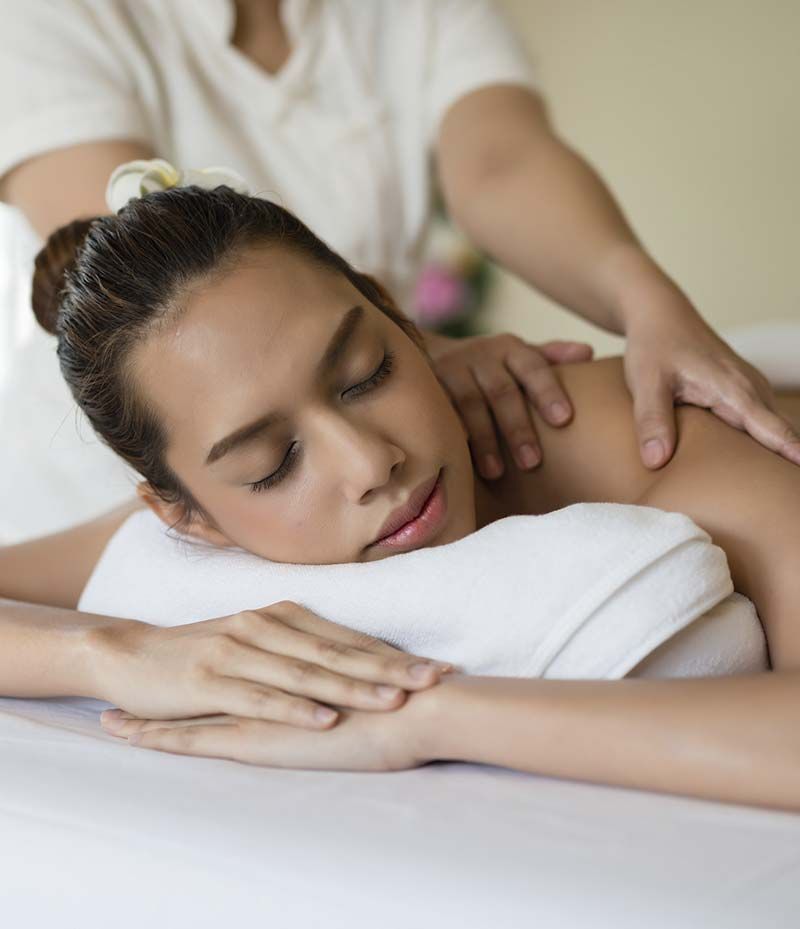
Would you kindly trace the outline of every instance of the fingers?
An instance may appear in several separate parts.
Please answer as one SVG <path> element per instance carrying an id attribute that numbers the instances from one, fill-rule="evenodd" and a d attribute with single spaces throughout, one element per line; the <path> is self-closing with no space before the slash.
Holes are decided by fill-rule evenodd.
<path id="1" fill-rule="evenodd" d="M 368 710 L 397 709 L 405 700 L 405 690 L 396 686 L 370 683 L 335 673 L 311 662 L 289 655 L 274 654 L 229 638 L 217 637 L 208 664 L 198 680 L 199 694 L 203 705 L 234 715 L 284 722 L 293 725 L 318 728 L 332 724 L 336 718 L 336 711 L 315 701 Z"/>
<path id="2" fill-rule="evenodd" d="M 395 709 L 405 700 L 404 686 L 381 683 L 395 673 L 395 658 L 372 656 L 365 653 L 351 655 L 349 647 L 322 640 L 313 647 L 323 660 L 338 664 L 345 669 L 344 673 L 337 673 L 317 663 L 292 655 L 271 654 L 251 646 L 235 642 L 222 661 L 216 662 L 214 670 L 227 682 L 228 702 L 221 706 L 224 712 L 273 720 L 288 721 L 287 712 L 306 718 L 299 724 L 312 724 L 316 707 L 313 700 L 367 710 Z M 410 677 L 415 689 L 420 689 L 437 679 L 435 670 L 428 664 L 422 677 Z M 377 673 L 378 684 L 361 678 L 360 673 L 377 674 L 369 661 L 384 662 L 384 671 Z M 255 704 L 264 703 L 263 712 L 244 711 L 238 700 L 252 698 Z M 275 688 L 280 696 L 283 692 L 285 706 L 274 708 Z M 247 689 L 234 688 L 230 681 L 239 681 Z M 265 687 L 269 694 L 268 699 L 261 701 Z M 332 646 L 344 651 L 327 651 Z"/>
<path id="3" fill-rule="evenodd" d="M 474 379 L 482 391 L 480 402 L 484 404 L 488 401 L 496 422 L 516 460 L 517 465 L 523 470 L 531 469 L 541 462 L 541 451 L 526 400 L 511 371 L 502 364 L 495 363 L 476 367 L 472 369 Z M 495 432 L 492 428 L 492 439 L 496 449 Z"/>
<path id="4" fill-rule="evenodd" d="M 594 353 L 593 347 L 587 343 L 559 340 L 552 340 L 545 343 L 539 343 L 536 347 L 550 364 L 558 364 L 582 362 L 591 360 Z"/>
<path id="5" fill-rule="evenodd" d="M 112 734 L 127 739 L 128 743 L 137 747 L 176 754 L 222 758 L 241 762 L 279 767 L 306 768 L 330 768 L 331 761 L 330 748 L 316 764 L 309 753 L 307 736 L 299 730 L 274 723 L 225 715 L 175 720 L 153 720 L 134 718 L 120 720 Z M 316 753 L 325 744 L 317 741 L 324 733 L 316 733 L 315 738 Z M 331 730 L 330 738 L 337 739 L 336 730 Z M 104 723 L 104 728 L 111 728 Z"/>
<path id="6" fill-rule="evenodd" d="M 321 729 L 328 728 L 335 723 L 339 715 L 336 709 L 318 704 L 310 699 L 290 693 L 276 687 L 259 685 L 247 680 L 221 677 L 216 678 L 211 689 L 213 704 L 226 714 L 274 722 L 279 722 L 304 728 Z"/>
<path id="7" fill-rule="evenodd" d="M 409 689 L 422 689 L 438 681 L 439 675 L 452 667 L 449 663 L 430 661 L 398 650 L 371 652 L 332 637 L 330 627 L 337 625 L 323 620 L 324 635 L 320 635 L 297 628 L 286 621 L 290 615 L 293 623 L 309 622 L 320 618 L 296 604 L 282 602 L 265 610 L 245 611 L 230 618 L 229 631 L 239 640 L 267 653 L 284 656 L 337 672 L 334 677 L 344 676 L 378 684 L 387 684 Z"/>
<path id="8" fill-rule="evenodd" d="M 440 379 L 449 392 L 451 399 L 466 427 L 473 458 L 480 474 L 487 479 L 495 479 L 501 476 L 504 470 L 504 466 L 497 442 L 495 426 L 488 408 L 486 399 L 470 368 L 463 366 L 453 366 L 439 374 Z M 534 446 L 535 454 L 538 450 L 538 441 Z"/>
<path id="9" fill-rule="evenodd" d="M 794 463 L 800 465 L 800 437 L 790 422 L 781 415 L 771 410 L 758 398 L 750 397 L 740 404 L 741 428 L 761 444 Z"/>
<path id="10" fill-rule="evenodd" d="M 422 661 L 433 661 L 445 670 L 453 667 L 450 662 L 438 662 L 425 656 L 411 654 L 367 633 L 333 622 L 320 616 L 313 611 L 291 600 L 284 600 L 258 610 L 252 611 L 265 616 L 275 615 L 285 624 L 297 630 L 347 644 L 363 651 L 375 654 L 387 654 L 405 658 L 410 664 L 413 660 Z"/>
<path id="11" fill-rule="evenodd" d="M 553 426 L 564 426 L 571 420 L 573 413 L 571 404 L 547 358 L 537 347 L 522 343 L 520 347 L 512 349 L 506 357 L 506 365 L 519 383 L 523 385 L 529 398 L 546 422 Z"/>
<path id="12" fill-rule="evenodd" d="M 216 723 L 232 722 L 238 718 L 227 714 L 213 714 L 202 716 L 174 719 L 154 720 L 137 717 L 118 708 L 104 710 L 100 715 L 100 721 L 103 728 L 112 731 L 114 735 L 118 735 L 126 737 L 133 732 L 137 732 L 144 727 L 150 729 L 165 727 L 172 727 Z"/>
<path id="13" fill-rule="evenodd" d="M 178 754 L 225 758 L 233 760 L 249 760 L 242 757 L 241 736 L 238 725 L 232 722 L 187 724 L 179 723 L 169 725 L 161 721 L 137 721 L 114 734 L 127 737 L 129 742 L 140 747 Z"/>
<path id="14" fill-rule="evenodd" d="M 507 333 L 490 337 L 478 336 L 439 359 L 435 373 L 448 392 L 464 423 L 477 469 L 485 479 L 501 477 L 505 469 L 496 431 L 504 438 L 519 468 L 527 471 L 541 463 L 542 453 L 528 404 L 532 403 L 549 425 L 558 426 L 566 425 L 572 418 L 572 405 L 549 363 L 586 360 L 592 357 L 593 348 L 582 343 L 555 341 L 547 343 L 541 349 L 511 334 Z"/>
<path id="15" fill-rule="evenodd" d="M 635 426 L 641 458 L 646 467 L 653 469 L 663 466 L 672 456 L 676 442 L 676 431 L 673 394 L 668 382 L 663 379 L 651 378 L 647 380 L 633 381 L 630 386 L 633 397 Z"/>

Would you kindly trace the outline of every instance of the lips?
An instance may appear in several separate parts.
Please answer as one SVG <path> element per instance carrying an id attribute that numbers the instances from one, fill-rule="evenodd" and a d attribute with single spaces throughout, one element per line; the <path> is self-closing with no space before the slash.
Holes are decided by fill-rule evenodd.
<path id="1" fill-rule="evenodd" d="M 395 510 L 384 523 L 372 544 L 396 532 L 399 528 L 417 517 L 435 487 L 440 472 L 437 472 L 433 477 L 425 481 L 414 490 L 404 505 Z"/>

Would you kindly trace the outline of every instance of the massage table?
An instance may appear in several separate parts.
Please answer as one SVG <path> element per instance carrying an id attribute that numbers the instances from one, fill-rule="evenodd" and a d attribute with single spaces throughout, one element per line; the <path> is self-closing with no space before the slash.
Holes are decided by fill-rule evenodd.
<path id="1" fill-rule="evenodd" d="M 373 773 L 270 769 L 227 760 L 176 755 L 133 747 L 101 730 L 98 714 L 111 704 L 82 698 L 32 700 L 1 698 L 0 703 L 0 911 L 3 927 L 106 928 L 248 926 L 407 929 L 411 926 L 591 929 L 793 929 L 800 924 L 800 815 L 544 777 L 488 765 L 436 762 L 408 771 Z"/>

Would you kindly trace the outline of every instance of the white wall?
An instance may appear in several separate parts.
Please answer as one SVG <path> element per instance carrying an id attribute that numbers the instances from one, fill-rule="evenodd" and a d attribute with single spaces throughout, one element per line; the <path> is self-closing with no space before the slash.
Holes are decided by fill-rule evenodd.
<path id="1" fill-rule="evenodd" d="M 496 0 L 517 28 L 536 65 L 557 130 L 601 173 L 648 249 L 718 330 L 767 318 L 800 320 L 800 0 Z M 490 326 L 498 331 L 513 330 L 532 340 L 560 337 L 586 338 L 602 352 L 617 351 L 622 343 L 565 312 L 510 275 L 502 273 L 494 293 Z"/>

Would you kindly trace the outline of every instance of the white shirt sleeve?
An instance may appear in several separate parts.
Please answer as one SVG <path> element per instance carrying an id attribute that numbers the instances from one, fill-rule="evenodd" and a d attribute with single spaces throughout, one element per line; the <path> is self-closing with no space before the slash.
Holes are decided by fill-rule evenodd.
<path id="1" fill-rule="evenodd" d="M 511 26 L 502 13 L 490 0 L 432 0 L 430 11 L 431 42 L 430 49 L 426 125 L 428 145 L 434 144 L 439 125 L 446 111 L 457 99 L 482 86 L 499 83 L 512 83 L 538 89 L 538 81 L 532 64 Z"/>
<path id="2" fill-rule="evenodd" d="M 149 133 L 145 117 L 136 97 L 134 81 L 117 46 L 103 30 L 102 18 L 92 0 L 25 0 L 6 5 L 0 31 L 0 177 L 16 165 L 33 156 L 53 149 L 86 142 L 122 138 L 149 142 Z"/>

